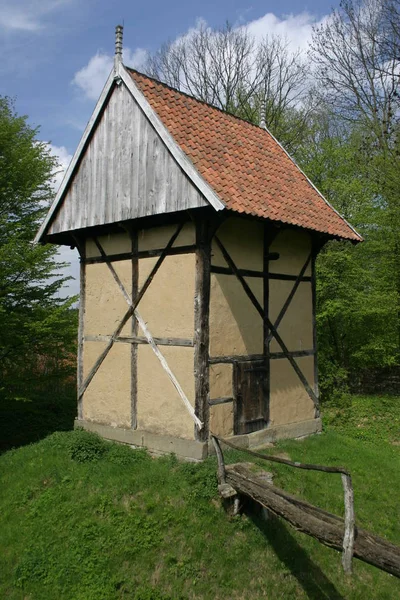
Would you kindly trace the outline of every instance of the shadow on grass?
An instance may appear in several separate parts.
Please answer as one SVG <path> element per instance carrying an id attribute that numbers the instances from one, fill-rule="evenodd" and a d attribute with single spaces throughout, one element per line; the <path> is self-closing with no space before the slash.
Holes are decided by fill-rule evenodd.
<path id="1" fill-rule="evenodd" d="M 286 566 L 302 587 L 309 598 L 313 600 L 344 600 L 344 598 L 338 591 L 334 585 L 327 577 L 318 565 L 313 562 L 307 553 L 299 544 L 277 517 L 272 516 L 266 521 L 259 515 L 255 507 L 250 506 L 245 510 L 249 517 L 265 537 L 274 550 L 277 556 Z"/>
<path id="2" fill-rule="evenodd" d="M 35 393 L 26 398 L 20 399 L 16 398 L 10 399 L 0 397 L 0 454 L 10 449 L 36 442 L 55 431 L 64 431 L 73 429 L 74 419 L 76 415 L 76 393 L 74 389 L 65 389 L 60 393 L 44 390 L 42 394 Z"/>

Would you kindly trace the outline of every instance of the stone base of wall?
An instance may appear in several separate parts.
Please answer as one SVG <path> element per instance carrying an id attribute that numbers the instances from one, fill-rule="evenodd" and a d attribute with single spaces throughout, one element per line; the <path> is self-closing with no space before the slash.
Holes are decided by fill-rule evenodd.
<path id="1" fill-rule="evenodd" d="M 152 453 L 157 455 L 173 453 L 178 457 L 186 460 L 199 461 L 203 460 L 210 454 L 214 453 L 213 444 L 169 436 L 161 435 L 141 430 L 137 430 L 118 428 L 83 420 L 75 419 L 75 426 L 97 433 L 103 438 L 138 447 L 145 447 Z M 292 439 L 304 437 L 312 434 L 321 432 L 322 428 L 321 418 L 271 427 L 245 435 L 230 436 L 229 440 L 237 446 L 244 448 L 254 449 L 281 439 Z"/>
<path id="2" fill-rule="evenodd" d="M 233 436 L 229 437 L 229 441 L 241 448 L 255 449 L 275 442 L 279 440 L 288 439 L 295 439 L 305 437 L 322 431 L 322 422 L 320 418 L 316 418 L 310 420 L 269 427 L 265 429 L 247 434 Z M 209 455 L 214 453 L 213 444 L 209 443 Z"/>
<path id="3" fill-rule="evenodd" d="M 97 433 L 102 437 L 106 439 L 139 447 L 145 447 L 152 453 L 158 455 L 174 453 L 177 457 L 195 461 L 200 461 L 206 458 L 208 453 L 207 443 L 198 441 L 157 434 L 141 430 L 125 429 L 83 420 L 75 419 L 75 428 L 80 428 Z"/>

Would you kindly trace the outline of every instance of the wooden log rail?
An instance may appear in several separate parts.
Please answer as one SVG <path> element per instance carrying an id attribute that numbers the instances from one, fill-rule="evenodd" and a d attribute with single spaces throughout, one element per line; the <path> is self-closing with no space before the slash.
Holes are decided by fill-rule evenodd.
<path id="1" fill-rule="evenodd" d="M 342 552 L 342 565 L 346 573 L 351 573 L 351 565 L 353 556 L 400 578 L 400 547 L 355 526 L 354 499 L 350 473 L 342 467 L 331 467 L 295 462 L 271 455 L 266 455 L 236 446 L 229 441 L 212 435 L 212 440 L 216 451 L 218 463 L 218 477 L 221 484 L 235 490 L 237 494 L 242 494 L 248 496 L 275 514 L 285 519 L 296 529 L 316 539 L 321 543 Z M 255 457 L 301 469 L 341 474 L 344 489 L 345 519 L 314 506 L 268 483 L 247 465 L 242 463 L 225 466 L 223 454 L 220 443 Z"/>

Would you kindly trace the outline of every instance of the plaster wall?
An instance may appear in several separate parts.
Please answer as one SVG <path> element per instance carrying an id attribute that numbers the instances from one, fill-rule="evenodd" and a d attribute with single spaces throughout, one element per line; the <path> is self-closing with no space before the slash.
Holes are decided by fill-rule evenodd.
<path id="1" fill-rule="evenodd" d="M 138 233 L 138 249 L 141 251 L 164 248 L 167 244 L 177 229 L 177 224 L 169 225 L 140 230 Z M 195 244 L 195 228 L 193 222 L 188 222 L 183 227 L 179 235 L 172 246 L 177 247 Z"/>
<path id="2" fill-rule="evenodd" d="M 313 348 L 313 330 L 312 307 L 312 287 L 309 281 L 300 283 L 282 320 L 279 325 L 278 330 L 279 334 L 290 351 L 309 350 Z M 269 287 L 269 312 L 271 323 L 275 322 L 282 308 L 294 285 L 293 281 L 271 280 Z M 277 341 L 273 338 L 270 344 L 270 348 L 271 352 L 282 352 L 281 348 Z"/>
<path id="3" fill-rule="evenodd" d="M 137 407 L 138 428 L 154 433 L 173 436 L 188 439 L 194 439 L 194 423 L 175 388 L 151 348 L 147 345 L 139 345 L 138 350 L 138 377 L 137 388 L 138 392 Z M 190 402 L 194 406 L 195 395 L 194 372 L 194 348 L 165 346 L 160 349 L 173 373 L 174 373 Z"/>
<path id="4" fill-rule="evenodd" d="M 210 365 L 210 398 L 215 399 L 223 397 L 232 397 L 233 390 L 232 386 L 233 376 L 233 364 L 221 363 L 219 364 L 214 364 Z"/>
<path id="5" fill-rule="evenodd" d="M 289 274 L 297 276 L 304 264 L 311 250 L 311 237 L 309 233 L 303 230 L 289 229 L 282 229 L 275 238 L 270 247 L 270 252 L 279 252 L 280 258 L 275 261 L 270 261 L 269 266 L 270 272 Z M 309 265 L 304 275 L 311 275 L 311 266 Z"/>
<path id="6" fill-rule="evenodd" d="M 243 219 L 236 217 L 231 217 L 224 221 L 217 231 L 216 234 L 226 249 L 238 268 L 242 269 L 263 270 L 263 224 L 257 221 Z M 227 267 L 228 266 L 217 244 L 213 240 L 212 249 L 212 265 Z"/>
<path id="7" fill-rule="evenodd" d="M 219 356 L 244 355 L 263 352 L 262 331 L 263 333 L 262 320 L 237 278 L 233 275 L 227 275 L 212 273 L 211 278 L 210 305 L 210 356 Z M 263 226 L 260 222 L 234 218 L 228 218 L 217 231 L 217 235 L 239 269 L 263 270 Z M 247 282 L 261 305 L 263 300 L 263 284 L 261 278 L 246 278 Z M 216 266 L 229 267 L 213 239 L 211 265 Z"/>
<path id="8" fill-rule="evenodd" d="M 234 407 L 233 402 L 210 406 L 210 418 L 209 422 L 210 432 L 223 437 L 233 436 L 234 430 L 233 424 L 234 422 Z"/>
<path id="9" fill-rule="evenodd" d="M 211 357 L 222 356 L 244 355 L 262 353 L 263 349 L 263 330 L 262 319 L 245 292 L 241 284 L 235 276 L 211 273 L 210 305 L 210 353 Z M 263 286 L 262 279 L 246 278 L 247 282 L 258 300 L 262 306 Z"/>
<path id="10" fill-rule="evenodd" d="M 233 376 L 233 364 L 220 364 L 210 365 L 210 399 L 225 398 L 233 397 L 233 388 L 232 384 Z M 216 435 L 225 436 L 233 435 L 234 420 L 233 405 L 233 401 L 228 403 L 216 405 L 210 407 L 210 431 Z"/>
<path id="11" fill-rule="evenodd" d="M 193 339 L 194 331 L 194 303 L 195 281 L 195 253 L 190 254 L 174 255 L 166 257 L 142 299 L 138 307 L 139 312 L 146 322 L 153 337 L 177 337 Z M 143 285 L 151 271 L 157 261 L 157 258 L 144 258 L 139 260 L 139 288 Z"/>
<path id="12" fill-rule="evenodd" d="M 297 422 L 314 418 L 314 405 L 303 386 L 293 368 L 287 359 L 277 359 L 271 360 L 270 367 L 271 384 L 270 401 L 270 416 L 271 426 Z M 295 359 L 312 388 L 314 385 L 314 364 L 313 357 L 303 357 Z"/>
<path id="13" fill-rule="evenodd" d="M 84 328 L 85 335 L 111 335 L 118 325 L 128 308 L 128 304 L 124 298 L 106 263 L 86 264 L 86 292 L 85 305 Z M 130 260 L 113 262 L 113 266 L 128 293 L 131 294 L 132 278 L 132 264 Z M 120 335 L 131 335 L 131 321 L 129 321 L 123 329 Z M 93 342 L 85 342 L 86 345 Z"/>
<path id="14" fill-rule="evenodd" d="M 131 348 L 129 344 L 115 344 L 112 348 L 92 380 L 84 394 L 82 406 L 84 420 L 110 425 L 114 427 L 120 427 L 127 428 L 131 426 Z M 84 348 L 83 358 L 84 378 L 88 375 L 93 365 L 107 344 L 100 342 L 86 342 Z"/>
<path id="15" fill-rule="evenodd" d="M 100 244 L 107 255 L 118 254 L 120 253 L 131 252 L 131 241 L 127 232 L 122 232 L 120 233 L 115 233 L 99 236 L 97 238 Z M 93 240 L 89 238 L 86 242 L 86 256 L 89 258 L 102 256 Z"/>

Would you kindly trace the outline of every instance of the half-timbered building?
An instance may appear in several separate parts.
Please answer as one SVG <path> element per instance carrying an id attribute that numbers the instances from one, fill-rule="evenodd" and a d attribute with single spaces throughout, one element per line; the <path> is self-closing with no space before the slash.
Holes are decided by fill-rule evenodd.
<path id="1" fill-rule="evenodd" d="M 210 433 L 235 439 L 249 448 L 277 438 L 303 436 L 320 430 L 315 319 L 315 259 L 322 246 L 331 238 L 358 242 L 362 238 L 328 203 L 269 132 L 122 65 L 122 30 L 118 29 L 115 63 L 53 204 L 37 236 L 36 242 L 75 246 L 79 250 L 81 270 L 78 370 L 78 425 L 115 440 L 195 459 L 202 459 L 208 454 Z"/>

